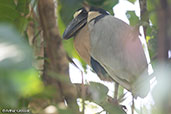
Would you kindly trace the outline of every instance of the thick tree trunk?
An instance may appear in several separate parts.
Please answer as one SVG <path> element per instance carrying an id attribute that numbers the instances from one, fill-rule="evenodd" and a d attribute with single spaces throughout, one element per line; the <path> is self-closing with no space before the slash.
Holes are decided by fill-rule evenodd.
<path id="1" fill-rule="evenodd" d="M 76 99 L 77 93 L 76 89 L 73 84 L 71 84 L 69 77 L 69 72 L 68 74 L 69 68 L 68 63 L 69 63 L 67 59 L 66 54 L 62 45 L 62 43 L 61 39 L 59 35 L 58 29 L 56 21 L 55 13 L 55 9 L 54 0 L 39 0 L 38 3 L 38 8 L 40 23 L 43 31 L 44 43 L 44 55 L 45 59 L 43 75 L 42 77 L 45 84 L 46 85 L 50 85 L 54 86 L 56 90 L 56 94 L 54 98 L 51 101 L 51 102 L 56 104 L 60 102 L 64 102 L 64 100 L 66 100 L 68 104 L 68 106 L 73 108 L 73 106 L 76 107 Z M 78 109 L 79 108 L 75 109 L 78 110 Z"/>
<path id="2" fill-rule="evenodd" d="M 157 15 L 158 15 L 158 24 L 159 28 L 158 39 L 158 60 L 161 61 L 167 61 L 168 59 L 168 54 L 169 48 L 171 48 L 170 44 L 171 42 L 171 37 L 169 29 L 170 31 L 171 29 L 171 22 L 170 24 L 171 16 L 171 11 L 168 0 L 160 0 L 160 3 L 159 3 Z"/>
<path id="3" fill-rule="evenodd" d="M 156 109 L 158 109 L 160 114 L 170 114 L 171 112 L 171 94 L 170 90 L 171 86 L 170 81 L 171 81 L 170 74 L 170 58 L 168 58 L 168 52 L 171 48 L 171 21 L 170 23 L 171 17 L 171 4 L 169 1 L 171 0 L 160 0 L 158 5 L 157 8 L 158 29 L 158 40 L 157 38 L 158 44 L 158 56 L 157 58 L 159 63 L 158 66 L 160 66 L 156 69 L 154 69 L 157 81 L 157 85 L 156 86 L 153 90 L 153 94 L 156 105 L 157 106 Z"/>

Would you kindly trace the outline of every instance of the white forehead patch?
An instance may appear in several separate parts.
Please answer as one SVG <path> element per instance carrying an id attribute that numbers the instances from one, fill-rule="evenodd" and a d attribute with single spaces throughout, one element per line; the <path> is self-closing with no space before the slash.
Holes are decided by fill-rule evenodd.
<path id="1" fill-rule="evenodd" d="M 94 11 L 90 11 L 88 14 L 87 22 L 89 22 L 93 19 L 100 15 L 102 15 L 98 12 Z"/>
<path id="2" fill-rule="evenodd" d="M 73 17 L 76 18 L 82 11 L 82 9 L 80 9 L 80 10 L 74 13 Z"/>

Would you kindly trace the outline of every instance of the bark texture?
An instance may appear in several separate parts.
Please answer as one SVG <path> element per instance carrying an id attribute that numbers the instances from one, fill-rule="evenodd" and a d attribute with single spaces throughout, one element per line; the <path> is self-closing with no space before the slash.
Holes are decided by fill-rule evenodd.
<path id="1" fill-rule="evenodd" d="M 171 49 L 171 23 L 170 24 L 171 16 L 171 2 L 169 5 L 169 0 L 160 0 L 160 2 L 158 8 L 157 14 L 158 18 L 158 24 L 159 28 L 158 37 L 158 60 L 163 61 L 169 60 L 168 59 L 168 50 Z"/>
<path id="2" fill-rule="evenodd" d="M 41 27 L 43 31 L 44 45 L 44 55 L 45 59 L 44 66 L 43 74 L 42 78 L 46 86 L 51 85 L 55 87 L 56 90 L 55 97 L 50 101 L 56 103 L 67 101 L 69 107 L 77 106 L 76 103 L 77 92 L 76 89 L 73 84 L 71 84 L 69 77 L 69 68 L 68 63 L 69 63 L 67 59 L 66 54 L 62 45 L 62 41 L 59 35 L 58 28 L 56 21 L 57 20 L 55 16 L 55 9 L 54 0 L 39 0 L 38 3 L 38 8 L 40 23 Z"/>
<path id="3" fill-rule="evenodd" d="M 140 17 L 142 22 L 147 22 L 149 26 L 149 18 L 147 10 L 147 0 L 139 0 L 140 10 Z M 146 39 L 146 34 L 147 26 L 143 26 L 144 34 L 144 35 Z"/>

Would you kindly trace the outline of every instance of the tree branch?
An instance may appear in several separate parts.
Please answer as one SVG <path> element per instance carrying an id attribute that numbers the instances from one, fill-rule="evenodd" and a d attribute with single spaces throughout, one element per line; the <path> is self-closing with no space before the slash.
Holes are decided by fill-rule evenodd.
<path id="1" fill-rule="evenodd" d="M 140 10 L 140 17 L 142 22 L 147 22 L 149 25 L 149 18 L 147 8 L 147 0 L 139 0 Z M 144 34 L 144 35 L 146 39 L 146 34 L 147 26 L 143 26 Z"/>
<path id="2" fill-rule="evenodd" d="M 76 101 L 77 93 L 76 89 L 73 84 L 71 84 L 69 77 L 69 68 L 68 63 L 69 63 L 67 59 L 66 54 L 62 45 L 62 43 L 61 39 L 59 35 L 58 28 L 56 21 L 55 13 L 54 0 L 39 0 L 38 3 L 38 8 L 40 23 L 43 31 L 44 43 L 44 55 L 45 59 L 43 75 L 42 77 L 45 84 L 46 85 L 53 85 L 56 89 L 56 93 L 57 95 L 51 101 L 55 103 L 64 102 L 64 100 L 66 100 L 68 104 L 69 107 L 75 108 L 77 105 Z M 64 77 L 66 81 L 59 80 Z M 78 111 L 78 108 L 74 109 Z"/>

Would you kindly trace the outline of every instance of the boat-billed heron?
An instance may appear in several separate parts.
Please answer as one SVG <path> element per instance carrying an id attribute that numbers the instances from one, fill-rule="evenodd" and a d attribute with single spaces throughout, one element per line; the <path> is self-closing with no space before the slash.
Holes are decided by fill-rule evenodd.
<path id="1" fill-rule="evenodd" d="M 89 9 L 85 8 L 80 9 L 74 14 L 74 18 L 67 27 L 64 32 L 63 37 L 64 39 L 68 39 L 74 36 L 74 45 L 76 49 L 82 58 L 90 65 L 100 78 L 108 80 L 109 78 L 113 80 L 132 93 L 136 97 L 138 96 L 142 98 L 146 96 L 150 88 L 150 84 L 148 79 L 148 75 L 147 68 L 148 66 L 145 54 L 140 40 L 138 36 L 139 34 L 138 30 L 122 21 L 109 14 L 108 12 L 102 9 L 98 8 L 90 7 Z"/>

